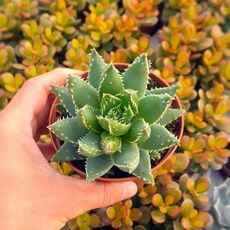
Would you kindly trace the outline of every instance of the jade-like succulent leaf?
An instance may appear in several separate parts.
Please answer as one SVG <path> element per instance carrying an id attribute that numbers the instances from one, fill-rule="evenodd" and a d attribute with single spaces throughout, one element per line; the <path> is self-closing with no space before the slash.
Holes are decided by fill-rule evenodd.
<path id="1" fill-rule="evenodd" d="M 99 111 L 96 110 L 87 105 L 85 105 L 85 106 L 78 110 L 78 114 L 80 119 L 84 125 L 87 129 L 95 132 L 100 133 L 102 130 L 101 126 L 99 124 L 96 116 L 98 115 Z"/>
<path id="2" fill-rule="evenodd" d="M 109 111 L 111 109 L 120 105 L 122 100 L 117 97 L 110 94 L 103 94 L 103 96 L 102 96 L 100 104 L 101 108 L 102 115 L 106 115 Z"/>
<path id="3" fill-rule="evenodd" d="M 67 118 L 56 122 L 50 125 L 49 128 L 53 133 L 61 139 L 68 142 L 75 143 L 77 142 L 79 138 L 83 137 L 88 131 L 83 125 L 78 116 L 77 117 Z"/>
<path id="4" fill-rule="evenodd" d="M 117 167 L 123 171 L 130 173 L 131 173 L 135 170 L 139 163 L 139 152 L 137 144 L 133 143 L 126 142 L 122 142 L 121 151 L 122 152 L 117 152 L 112 155 L 112 160 L 113 158 L 114 163 Z"/>
<path id="5" fill-rule="evenodd" d="M 138 106 L 139 113 L 139 117 L 143 118 L 145 121 L 150 123 L 151 124 L 155 122 L 161 118 L 166 110 L 169 106 L 171 103 L 171 99 L 172 99 L 169 95 L 165 94 L 166 95 L 154 95 L 143 97 L 139 102 L 139 108 Z"/>
<path id="6" fill-rule="evenodd" d="M 77 151 L 77 145 L 72 143 L 65 142 L 52 158 L 51 160 L 57 162 L 70 161 L 77 160 L 81 160 L 83 159 L 82 155 L 81 157 Z"/>
<path id="7" fill-rule="evenodd" d="M 123 79 L 124 87 L 127 89 L 132 89 L 136 91 L 137 91 L 138 96 L 141 97 L 143 96 L 146 90 L 147 86 L 148 78 L 149 64 L 147 58 L 148 57 L 144 54 L 142 55 L 137 57 L 134 61 L 123 74 Z"/>
<path id="8" fill-rule="evenodd" d="M 151 134 L 149 138 L 144 142 L 142 143 L 138 143 L 140 148 L 146 149 L 147 150 L 161 150 L 169 148 L 178 143 L 178 139 L 164 127 L 158 124 L 153 124 L 151 127 Z"/>
<path id="9" fill-rule="evenodd" d="M 152 94 L 156 95 L 163 94 L 168 94 L 172 97 L 174 97 L 179 89 L 180 88 L 179 84 L 175 84 L 173 85 L 168 86 L 170 87 L 155 88 L 148 91 L 147 90 L 147 95 L 154 95 Z"/>
<path id="10" fill-rule="evenodd" d="M 89 67 L 90 65 L 88 76 L 88 80 L 93 87 L 97 89 L 99 87 L 101 79 L 101 76 L 104 71 L 107 67 L 107 65 L 104 61 L 102 57 L 99 55 L 95 49 L 93 49 L 90 58 L 90 62 Z"/>
<path id="11" fill-rule="evenodd" d="M 68 89 L 69 93 L 73 99 L 73 101 L 77 109 L 78 108 L 79 109 L 85 106 L 85 105 L 89 105 L 93 107 L 94 108 L 99 109 L 99 102 L 97 92 L 98 91 L 94 88 L 88 83 L 79 77 L 74 77 L 70 75 L 69 74 L 67 81 Z"/>
<path id="12" fill-rule="evenodd" d="M 151 169 L 151 162 L 150 157 L 147 151 L 145 151 L 141 149 L 139 155 L 140 155 L 140 159 L 139 164 L 135 170 L 134 170 L 132 174 L 140 178 L 147 183 L 152 184 L 154 183 L 154 181 Z"/>
<path id="13" fill-rule="evenodd" d="M 98 116 L 97 118 L 99 123 L 103 129 L 104 129 L 111 134 L 117 136 L 121 136 L 125 134 L 129 129 L 131 124 L 125 124 L 113 119 L 106 117 Z"/>
<path id="14" fill-rule="evenodd" d="M 79 141 L 78 140 L 79 146 L 79 153 L 84 156 L 88 157 L 92 157 L 97 156 L 102 154 L 102 152 L 100 148 L 100 144 L 101 140 L 100 135 L 99 135 L 94 132 L 90 131 Z"/>
<path id="15" fill-rule="evenodd" d="M 89 181 L 93 181 L 98 178 L 102 176 L 108 172 L 112 167 L 113 165 L 113 161 L 110 156 L 103 154 L 102 155 L 94 157 L 89 157 L 87 160 L 86 166 L 86 170 L 87 180 Z"/>
<path id="16" fill-rule="evenodd" d="M 60 103 L 64 108 L 65 110 L 68 114 L 68 116 L 72 117 L 76 116 L 75 107 L 72 100 L 71 96 L 70 96 L 66 87 L 52 86 L 52 90 L 56 96 L 60 101 Z"/>
<path id="17" fill-rule="evenodd" d="M 131 90 L 124 90 L 120 96 L 118 97 L 122 100 L 122 104 L 126 107 L 130 106 L 134 114 L 137 114 L 138 110 L 138 103 L 139 99 L 138 98 L 137 91 Z"/>
<path id="18" fill-rule="evenodd" d="M 144 119 L 138 118 L 134 119 L 133 118 L 132 124 L 129 130 L 123 137 L 126 140 L 130 142 L 144 141 L 150 137 L 151 131 L 149 124 L 144 121 Z"/>
<path id="19" fill-rule="evenodd" d="M 116 95 L 121 93 L 123 90 L 123 88 L 122 81 L 117 69 L 111 64 L 104 72 L 102 75 L 101 84 L 100 82 L 99 91 L 99 96 L 101 97 L 104 93 L 108 93 L 112 95 Z"/>
<path id="20" fill-rule="evenodd" d="M 163 115 L 158 122 L 160 125 L 165 126 L 175 120 L 182 115 L 184 111 L 179 109 L 168 109 Z"/>

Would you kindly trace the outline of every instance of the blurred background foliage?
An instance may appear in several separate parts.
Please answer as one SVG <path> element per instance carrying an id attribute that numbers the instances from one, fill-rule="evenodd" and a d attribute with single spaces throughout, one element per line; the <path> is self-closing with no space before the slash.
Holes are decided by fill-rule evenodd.
<path id="1" fill-rule="evenodd" d="M 88 70 L 89 55 L 91 48 L 95 47 L 107 62 L 123 62 L 130 63 L 139 53 L 147 53 L 155 74 L 163 78 L 170 84 L 176 82 L 181 83 L 178 95 L 185 110 L 185 130 L 181 144 L 174 155 L 154 173 L 155 185 L 146 185 L 140 189 L 135 197 L 103 209 L 94 210 L 84 214 L 70 221 L 64 228 L 73 230 L 104 229 L 138 230 L 153 229 L 172 229 L 177 230 L 186 229 L 190 230 L 209 229 L 213 222 L 220 230 L 222 226 L 212 208 L 216 202 L 206 193 L 212 185 L 212 179 L 204 176 L 207 170 L 220 170 L 225 167 L 230 168 L 229 158 L 230 154 L 229 147 L 230 120 L 229 116 L 230 104 L 230 0 L 130 0 L 77 0 L 0 0 L 0 110 L 4 108 L 26 80 L 61 66 L 83 70 Z M 59 164 L 51 163 L 51 165 L 62 174 L 77 177 L 66 163 Z M 49 142 L 51 138 L 42 135 L 40 142 Z"/>

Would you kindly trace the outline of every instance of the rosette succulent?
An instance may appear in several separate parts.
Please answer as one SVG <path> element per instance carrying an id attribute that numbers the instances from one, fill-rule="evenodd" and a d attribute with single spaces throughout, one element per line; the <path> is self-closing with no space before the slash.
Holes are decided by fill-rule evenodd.
<path id="1" fill-rule="evenodd" d="M 107 173 L 114 166 L 118 167 L 121 171 L 127 172 L 141 178 L 147 183 L 153 183 L 153 178 L 151 170 L 151 158 L 163 150 L 170 148 L 178 143 L 177 137 L 167 130 L 166 125 L 178 118 L 184 111 L 171 108 L 171 103 L 179 87 L 178 84 L 163 88 L 154 88 L 150 90 L 147 89 L 149 77 L 149 63 L 146 55 L 138 56 L 135 60 L 122 74 L 111 64 L 106 64 L 99 54 L 94 49 L 91 54 L 87 81 L 80 77 L 68 75 L 66 87 L 61 87 L 53 86 L 53 91 L 59 100 L 58 108 L 62 113 L 62 119 L 50 125 L 49 129 L 65 143 L 62 146 L 54 156 L 52 160 L 57 162 L 79 160 L 86 160 L 86 173 L 88 181 L 93 181 Z"/>

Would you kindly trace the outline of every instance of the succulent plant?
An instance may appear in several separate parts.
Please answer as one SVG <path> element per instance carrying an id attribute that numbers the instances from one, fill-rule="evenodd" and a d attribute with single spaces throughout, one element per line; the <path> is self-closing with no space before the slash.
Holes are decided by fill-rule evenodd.
<path id="1" fill-rule="evenodd" d="M 111 62 L 116 63 L 129 63 L 130 61 L 129 53 L 128 49 L 123 48 L 118 48 L 116 51 L 112 51 L 108 53 L 107 52 L 103 52 L 103 56 L 107 63 Z"/>
<path id="2" fill-rule="evenodd" d="M 152 184 L 149 184 L 144 186 L 139 189 L 138 196 L 139 196 L 141 200 L 140 199 L 141 204 L 146 205 L 150 204 L 152 200 L 153 195 L 156 193 L 157 189 L 157 187 L 156 186 Z"/>
<path id="3" fill-rule="evenodd" d="M 181 189 L 183 193 L 184 198 L 187 198 L 192 199 L 196 207 L 202 210 L 208 210 L 210 207 L 210 201 L 208 195 L 205 194 L 205 192 L 207 192 L 210 187 L 210 182 L 207 177 L 201 176 L 200 176 L 195 180 L 192 178 L 188 178 L 190 177 L 186 174 L 183 174 L 180 178 L 179 182 L 180 184 Z"/>
<path id="4" fill-rule="evenodd" d="M 218 132 L 218 133 L 207 135 L 208 134 L 203 134 L 196 137 L 183 136 L 181 143 L 181 147 L 184 152 L 184 154 L 188 156 L 191 160 L 191 164 L 190 167 L 193 171 L 197 171 L 201 168 L 206 170 L 209 168 L 216 170 L 217 170 L 221 169 L 224 164 L 227 163 L 227 160 L 230 155 L 230 151 L 227 148 L 229 142 L 226 134 L 222 132 Z"/>
<path id="5" fill-rule="evenodd" d="M 158 8 L 158 6 L 161 2 L 161 0 L 142 0 L 144 1 L 136 0 L 123 0 L 123 5 L 128 14 L 135 16 L 138 20 L 140 25 L 143 26 L 151 26 L 155 25 L 158 21 L 158 19 L 157 17 L 159 13 Z"/>
<path id="6" fill-rule="evenodd" d="M 88 213 L 86 212 L 76 218 L 73 219 L 68 222 L 68 227 L 72 230 L 91 230 L 96 228 L 100 226 L 101 221 L 100 216 L 95 213 Z"/>
<path id="7" fill-rule="evenodd" d="M 193 202 L 189 199 L 185 199 L 182 204 L 181 207 L 181 218 L 178 220 L 174 221 L 173 226 L 174 229 L 177 230 L 185 229 L 186 230 L 194 229 L 199 230 L 205 229 L 209 224 L 211 219 L 212 219 L 211 215 L 207 212 L 205 211 L 201 211 L 194 208 L 194 206 Z"/>
<path id="8" fill-rule="evenodd" d="M 15 51 L 17 55 L 23 58 L 23 59 L 22 63 L 27 66 L 33 64 L 42 64 L 55 63 L 54 59 L 52 59 L 55 53 L 55 49 L 53 46 L 49 46 L 49 47 L 42 42 L 39 37 L 34 38 L 36 39 L 30 41 L 28 40 L 22 40 L 18 46 L 17 46 Z"/>
<path id="9" fill-rule="evenodd" d="M 79 35 L 78 38 L 76 38 L 72 39 L 68 46 L 65 56 L 66 56 L 66 60 L 64 60 L 63 64 L 69 67 L 71 67 L 75 69 L 86 70 L 88 69 L 89 57 L 89 42 L 85 36 Z"/>
<path id="10" fill-rule="evenodd" d="M 128 49 L 129 55 L 131 59 L 132 60 L 142 53 L 146 53 L 150 59 L 152 58 L 153 50 L 150 46 L 150 37 L 146 35 L 142 35 L 137 39 L 134 38 L 130 39 L 129 40 L 127 44 L 128 45 Z"/>
<path id="11" fill-rule="evenodd" d="M 3 43 L 0 43 L 0 73 L 5 72 L 11 69 L 12 68 L 12 64 L 16 61 L 15 55 L 13 47 L 7 45 Z"/>
<path id="12" fill-rule="evenodd" d="M 180 100 L 182 104 L 186 109 L 188 111 L 190 107 L 191 103 L 189 102 L 195 99 L 197 95 L 197 93 L 195 89 L 196 84 L 197 80 L 198 79 L 194 76 L 181 76 L 183 75 L 179 76 L 178 81 L 180 84 L 180 88 L 177 93 L 177 95 Z"/>
<path id="13" fill-rule="evenodd" d="M 135 35 L 135 34 L 138 35 L 139 30 L 136 18 L 133 17 L 126 14 L 123 14 L 115 23 L 113 35 L 115 40 L 113 42 L 116 47 L 124 47 L 124 44 L 126 44 L 128 40 L 129 39 Z"/>
<path id="14" fill-rule="evenodd" d="M 5 2 L 4 0 L 4 9 L 7 15 L 11 16 L 10 17 L 19 19 L 23 20 L 28 19 L 37 15 L 38 13 L 38 1 L 34 0 L 14 0 L 10 1 L 6 0 Z"/>
<path id="15" fill-rule="evenodd" d="M 54 162 L 50 162 L 50 166 L 54 169 L 56 170 L 63 175 L 69 175 L 69 176 L 74 174 L 74 172 L 72 168 L 66 163 L 64 162 L 60 163 Z"/>
<path id="16" fill-rule="evenodd" d="M 199 96 L 200 98 L 198 102 L 198 109 L 199 109 L 198 113 L 202 113 L 205 120 L 209 125 L 209 126 L 213 127 L 222 131 L 230 132 L 230 128 L 229 125 L 230 119 L 227 114 L 228 114 L 229 110 L 229 96 L 225 94 L 224 93 L 224 87 L 219 84 L 215 84 L 214 87 L 209 90 L 205 93 L 203 89 L 199 89 Z"/>
<path id="17" fill-rule="evenodd" d="M 119 202 L 107 208 L 107 215 L 111 222 L 112 227 L 116 229 L 122 229 L 122 226 L 125 230 L 126 228 L 124 227 L 130 227 L 133 225 L 133 221 L 135 221 L 139 220 L 142 214 L 141 210 L 137 208 L 132 208 L 132 203 L 131 199 L 129 199 L 123 202 Z"/>
<path id="18" fill-rule="evenodd" d="M 213 204 L 214 214 L 216 220 L 219 226 L 216 226 L 220 229 L 230 229 L 229 208 L 230 210 L 230 178 L 228 178 L 224 183 L 214 188 L 213 200 Z"/>
<path id="19" fill-rule="evenodd" d="M 15 28 L 16 24 L 17 24 L 15 19 L 11 19 L 6 15 L 0 12 L 0 41 L 3 40 L 5 40 L 11 38 L 13 35 L 13 31 L 11 31 Z"/>
<path id="20" fill-rule="evenodd" d="M 180 213 L 180 206 L 176 205 L 176 204 L 181 197 L 181 196 L 174 197 L 174 195 L 172 194 L 168 194 L 163 198 L 161 194 L 157 193 L 152 197 L 152 204 L 155 209 L 151 212 L 151 215 L 153 219 L 153 221 L 159 224 L 164 223 L 166 219 L 166 215 L 167 215 L 171 218 L 176 218 Z"/>
<path id="21" fill-rule="evenodd" d="M 13 94 L 17 92 L 18 90 L 23 84 L 25 80 L 23 76 L 22 75 L 18 73 L 13 76 L 11 73 L 7 72 L 6 73 L 0 74 L 0 86 L 4 86 L 2 87 L 8 92 Z"/>
<path id="22" fill-rule="evenodd" d="M 81 30 L 87 33 L 87 37 L 91 46 L 99 48 L 102 45 L 106 44 L 113 39 L 113 31 L 115 23 L 115 21 L 119 16 L 118 12 L 117 11 L 117 4 L 114 2 L 110 0 L 100 0 L 94 5 L 90 5 L 89 8 L 90 12 L 86 12 L 86 16 L 85 21 L 81 27 Z"/>
<path id="23" fill-rule="evenodd" d="M 64 119 L 49 126 L 49 129 L 57 136 L 65 142 L 61 148 L 53 158 L 53 161 L 70 161 L 84 158 L 87 160 L 86 167 L 87 180 L 92 181 L 108 172 L 113 166 L 117 166 L 121 170 L 132 174 L 143 179 L 146 183 L 153 183 L 153 178 L 151 170 L 151 157 L 161 150 L 167 149 L 178 143 L 177 138 L 164 127 L 180 116 L 184 111 L 170 108 L 171 103 L 174 96 L 179 87 L 176 85 L 164 88 L 156 88 L 151 90 L 147 90 L 149 67 L 149 63 L 145 55 L 138 56 L 135 60 L 121 76 L 117 70 L 112 64 L 106 65 L 103 60 L 94 49 L 91 55 L 89 75 L 87 82 L 79 77 L 68 76 L 67 87 L 53 87 L 53 91 L 61 101 L 60 105 L 67 115 Z"/>

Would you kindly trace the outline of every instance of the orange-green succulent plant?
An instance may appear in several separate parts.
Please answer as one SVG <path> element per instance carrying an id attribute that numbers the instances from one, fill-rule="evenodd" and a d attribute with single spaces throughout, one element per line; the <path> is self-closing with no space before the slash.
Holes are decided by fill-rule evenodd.
<path id="1" fill-rule="evenodd" d="M 184 199 L 188 198 L 191 199 L 196 207 L 202 210 L 208 210 L 210 207 L 210 201 L 208 195 L 204 194 L 209 190 L 210 186 L 210 182 L 209 179 L 203 176 L 199 176 L 197 179 L 189 178 L 190 177 L 186 174 L 184 174 L 179 178 L 180 187 L 183 193 Z"/>
<path id="2" fill-rule="evenodd" d="M 132 208 L 132 201 L 129 199 L 123 202 L 119 202 L 107 208 L 106 212 L 109 219 L 110 219 L 112 227 L 116 229 L 126 229 L 126 227 L 130 227 L 133 225 L 133 221 L 135 221 L 139 220 L 142 215 L 142 213 L 140 209 L 136 208 Z"/>
<path id="3" fill-rule="evenodd" d="M 0 41 L 2 40 L 6 40 L 12 38 L 13 36 L 13 29 L 15 28 L 16 24 L 17 24 L 15 19 L 11 19 L 9 16 L 4 14 L 0 12 Z"/>
<path id="4" fill-rule="evenodd" d="M 23 84 L 25 80 L 23 76 L 20 74 L 19 73 L 15 74 L 15 76 L 8 72 L 7 72 L 0 74 L 0 86 L 1 86 L 8 92 L 12 94 L 15 94 L 18 90 Z"/>
<path id="5" fill-rule="evenodd" d="M 229 142 L 226 134 L 222 132 L 218 132 L 218 133 L 209 135 L 203 134 L 197 137 L 195 137 L 183 136 L 181 143 L 181 147 L 185 154 L 190 158 L 193 165 L 190 169 L 197 170 L 201 167 L 201 168 L 206 169 L 211 168 L 215 170 L 218 170 L 222 168 L 222 165 L 226 163 L 229 156 L 230 156 L 230 152 L 227 148 Z"/>
<path id="6" fill-rule="evenodd" d="M 68 222 L 68 226 L 70 229 L 71 230 L 91 230 L 99 227 L 101 223 L 101 219 L 100 216 L 95 213 L 87 213 L 87 212 L 81 215 L 76 218 L 73 219 Z"/>
<path id="7" fill-rule="evenodd" d="M 6 72 L 10 70 L 12 68 L 12 64 L 17 61 L 16 60 L 15 55 L 14 48 L 10 46 L 3 43 L 0 43 L 0 73 Z"/>
<path id="8" fill-rule="evenodd" d="M 176 230 L 183 230 L 181 229 L 190 230 L 192 229 L 201 230 L 208 226 L 212 218 L 210 214 L 209 213 L 205 211 L 201 211 L 194 208 L 194 206 L 193 202 L 189 199 L 185 199 L 182 204 L 181 207 L 181 216 L 179 219 L 179 220 L 174 221 L 173 225 L 173 229 Z"/>
<path id="9" fill-rule="evenodd" d="M 77 38 L 72 39 L 68 45 L 67 50 L 65 55 L 66 59 L 63 62 L 63 64 L 69 67 L 76 69 L 82 70 L 86 70 L 88 69 L 89 57 L 89 43 L 86 36 L 80 36 Z"/>
<path id="10" fill-rule="evenodd" d="M 158 8 L 158 6 L 161 2 L 161 0 L 123 0 L 123 6 L 127 13 L 137 18 L 138 21 L 141 26 L 151 26 L 155 25 L 158 21 L 158 19 L 157 17 L 159 13 Z"/>

